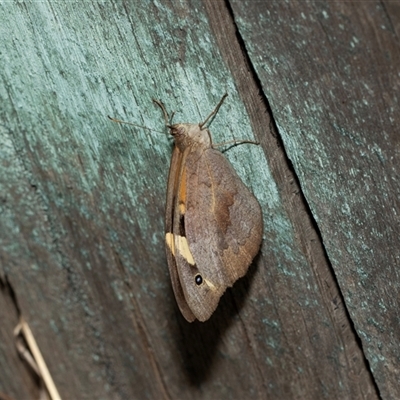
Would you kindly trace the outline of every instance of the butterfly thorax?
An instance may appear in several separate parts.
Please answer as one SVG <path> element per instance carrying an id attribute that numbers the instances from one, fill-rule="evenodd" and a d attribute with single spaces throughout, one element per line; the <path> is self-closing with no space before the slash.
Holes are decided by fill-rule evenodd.
<path id="1" fill-rule="evenodd" d="M 170 133 L 174 138 L 175 143 L 178 148 L 182 151 L 186 148 L 198 145 L 204 148 L 211 148 L 212 144 L 209 131 L 205 128 L 200 128 L 202 127 L 198 124 L 181 123 L 170 126 Z"/>

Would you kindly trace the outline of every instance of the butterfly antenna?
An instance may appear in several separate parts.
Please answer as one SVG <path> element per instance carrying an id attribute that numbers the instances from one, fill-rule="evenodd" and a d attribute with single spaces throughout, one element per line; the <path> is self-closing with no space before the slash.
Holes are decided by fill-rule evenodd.
<path id="1" fill-rule="evenodd" d="M 161 109 L 163 113 L 166 127 L 170 128 L 172 121 L 173 118 L 175 114 L 175 110 L 174 112 L 172 112 L 171 116 L 169 116 L 163 103 L 159 100 L 153 99 L 153 102 L 158 105 Z"/>
<path id="2" fill-rule="evenodd" d="M 221 99 L 218 104 L 215 108 L 209 115 L 205 120 L 205 121 L 199 124 L 200 128 L 202 129 L 206 123 L 210 120 L 210 118 L 217 114 L 218 111 L 225 99 L 228 95 L 226 92 Z"/>
<path id="3" fill-rule="evenodd" d="M 148 127 L 133 123 L 117 119 L 110 116 L 107 116 L 111 121 L 116 123 L 132 125 L 133 126 L 138 127 L 152 131 L 159 133 L 165 134 L 163 133 L 165 132 L 158 131 Z"/>

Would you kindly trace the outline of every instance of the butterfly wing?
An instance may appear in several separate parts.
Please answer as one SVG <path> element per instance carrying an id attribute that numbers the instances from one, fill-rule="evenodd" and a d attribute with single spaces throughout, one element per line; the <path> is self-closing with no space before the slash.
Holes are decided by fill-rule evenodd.
<path id="1" fill-rule="evenodd" d="M 194 316 L 201 321 L 207 320 L 217 307 L 220 298 L 226 289 L 246 273 L 252 260 L 257 253 L 262 239 L 262 220 L 261 209 L 255 197 L 243 183 L 231 165 L 220 152 L 211 148 L 203 149 L 186 153 L 183 175 L 185 186 L 184 232 L 186 242 L 179 246 L 187 245 L 188 249 L 180 249 L 177 259 L 178 265 L 182 263 L 183 267 L 177 269 L 180 283 L 187 304 Z M 179 229 L 177 224 L 174 229 Z"/>
<path id="2" fill-rule="evenodd" d="M 183 185 L 179 183 L 183 183 L 182 178 L 184 163 L 186 156 L 185 152 L 181 152 L 177 146 L 175 146 L 171 160 L 167 190 L 166 217 L 165 225 L 166 233 L 165 239 L 166 241 L 166 248 L 167 260 L 174 293 L 177 302 L 181 312 L 187 321 L 191 322 L 195 320 L 195 316 L 188 305 L 185 296 L 178 271 L 179 268 L 189 268 L 189 264 L 180 254 L 175 244 L 176 243 L 175 236 L 181 236 L 179 230 L 180 213 L 179 204 L 179 196 L 185 196 L 186 180 Z M 177 242 L 178 248 L 180 243 Z"/>

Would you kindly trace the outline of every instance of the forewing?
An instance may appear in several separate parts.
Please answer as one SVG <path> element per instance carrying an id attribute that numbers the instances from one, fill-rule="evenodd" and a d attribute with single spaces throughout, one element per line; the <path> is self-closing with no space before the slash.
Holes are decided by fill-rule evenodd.
<path id="1" fill-rule="evenodd" d="M 207 320 L 217 306 L 220 298 L 227 287 L 232 286 L 234 282 L 245 274 L 252 260 L 257 253 L 262 239 L 262 219 L 260 206 L 254 196 L 242 182 L 231 165 L 220 152 L 212 149 L 204 149 L 200 152 L 190 152 L 185 160 L 186 174 L 186 205 L 184 222 L 185 228 L 185 234 L 194 263 L 190 268 L 178 269 L 183 292 L 190 309 L 199 320 Z M 196 275 L 202 276 L 202 282 L 199 286 L 196 282 Z"/>
<path id="2" fill-rule="evenodd" d="M 165 222 L 166 238 L 165 236 L 167 260 L 174 293 L 178 305 L 183 315 L 190 323 L 196 318 L 187 303 L 178 272 L 178 268 L 185 267 L 186 261 L 180 257 L 177 258 L 177 250 L 175 245 L 174 232 L 174 221 L 179 221 L 179 193 L 187 187 L 180 187 L 180 183 L 183 172 L 185 154 L 183 153 L 175 146 L 171 160 L 167 190 L 167 196 Z M 175 231 L 175 236 L 180 233 Z"/>

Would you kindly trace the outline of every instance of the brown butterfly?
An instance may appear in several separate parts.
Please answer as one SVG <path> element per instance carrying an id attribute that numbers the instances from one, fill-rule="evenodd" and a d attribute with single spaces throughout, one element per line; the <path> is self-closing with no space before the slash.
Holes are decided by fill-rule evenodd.
<path id="1" fill-rule="evenodd" d="M 227 95 L 225 94 L 215 109 L 202 123 L 196 124 L 182 123 L 169 125 L 169 117 L 163 104 L 159 101 L 154 100 L 163 111 L 167 126 L 175 142 L 170 167 L 167 191 L 166 218 L 166 252 L 174 293 L 179 307 L 186 320 L 190 322 L 195 320 L 206 321 L 216 309 L 220 298 L 227 288 L 233 285 L 237 279 L 245 275 L 261 244 L 263 227 L 261 208 L 255 197 L 243 183 L 231 165 L 223 155 L 213 147 L 210 131 L 204 125 L 217 113 Z"/>

